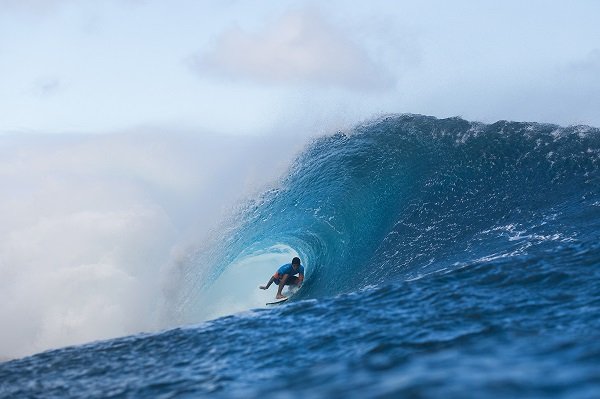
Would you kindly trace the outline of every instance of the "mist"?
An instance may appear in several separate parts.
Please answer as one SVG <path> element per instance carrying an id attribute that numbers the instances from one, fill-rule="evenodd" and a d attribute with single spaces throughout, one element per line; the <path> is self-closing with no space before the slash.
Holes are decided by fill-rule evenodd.
<path id="1" fill-rule="evenodd" d="M 170 327 L 159 314 L 165 307 L 165 284 L 170 283 L 171 264 L 182 252 L 201 243 L 238 202 L 274 185 L 302 146 L 302 139 L 289 136 L 249 138 L 204 135 L 130 132 L 103 135 L 17 135 L 0 137 L 0 216 L 3 222 L 0 226 L 0 316 L 3 327 L 0 331 L 0 359 L 14 358 L 49 349 L 144 331 L 151 331 Z"/>

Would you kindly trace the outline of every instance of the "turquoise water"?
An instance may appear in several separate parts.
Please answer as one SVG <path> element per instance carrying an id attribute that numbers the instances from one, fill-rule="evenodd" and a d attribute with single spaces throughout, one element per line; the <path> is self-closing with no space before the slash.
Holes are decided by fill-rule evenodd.
<path id="1" fill-rule="evenodd" d="M 506 122 L 487 125 L 454 118 L 442 120 L 418 115 L 401 115 L 382 118 L 348 131 L 316 139 L 300 155 L 279 185 L 243 205 L 210 247 L 191 253 L 183 266 L 185 274 L 173 314 L 186 327 L 60 349 L 0 364 L 0 396 L 7 397 L 345 397 L 521 397 L 594 398 L 600 390 L 600 131 L 594 128 Z M 286 304 L 268 308 L 261 307 L 198 324 L 188 324 L 207 315 L 207 301 L 218 304 L 239 300 L 223 292 L 224 281 L 234 280 L 250 292 L 257 292 L 255 283 L 245 279 L 248 272 L 266 281 L 274 262 L 299 255 L 308 270 L 304 287 Z"/>

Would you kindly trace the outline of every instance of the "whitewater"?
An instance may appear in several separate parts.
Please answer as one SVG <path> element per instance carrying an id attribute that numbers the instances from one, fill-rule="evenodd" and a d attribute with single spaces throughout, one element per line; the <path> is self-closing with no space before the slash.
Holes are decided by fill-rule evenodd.
<path id="1" fill-rule="evenodd" d="M 203 204 L 169 208 L 168 190 L 159 192 L 163 207 L 145 203 L 135 220 L 139 230 L 153 230 L 160 237 L 141 246 L 128 242 L 118 248 L 135 267 L 124 275 L 117 273 L 105 282 L 125 281 L 116 299 L 135 298 L 135 305 L 108 302 L 124 324 L 147 307 L 157 310 L 130 326 L 128 335 L 114 338 L 122 329 L 104 331 L 109 339 L 63 347 L 0 363 L 0 397 L 375 397 L 526 397 L 595 398 L 600 387 L 600 147 L 599 128 L 501 121 L 491 124 L 416 115 L 388 115 L 339 132 L 313 138 L 279 176 L 267 167 L 256 170 L 261 189 L 216 218 L 215 227 L 176 251 L 161 242 L 174 242 L 178 224 L 202 214 L 187 212 Z M 263 302 L 275 294 L 257 289 L 279 265 L 299 255 L 306 269 L 306 283 L 287 304 L 266 308 Z M 132 276 L 145 276 L 143 263 L 155 265 L 143 284 L 144 296 L 130 296 Z M 225 198 L 244 185 L 242 179 L 216 194 L 217 185 L 202 199 Z M 232 169 L 245 167 L 243 162 L 232 162 L 245 154 L 243 145 L 225 164 Z M 169 173 L 158 168 L 175 192 L 184 193 L 183 184 L 169 181 Z M 102 278 L 103 261 L 90 266 Z M 118 171 L 101 171 L 109 182 Z M 262 145 L 253 149 L 253 157 L 260 157 Z M 142 185 L 157 188 L 156 182 L 143 181 Z M 160 211 L 179 216 L 170 220 Z M 9 271 L 4 259 L 0 266 Z"/>

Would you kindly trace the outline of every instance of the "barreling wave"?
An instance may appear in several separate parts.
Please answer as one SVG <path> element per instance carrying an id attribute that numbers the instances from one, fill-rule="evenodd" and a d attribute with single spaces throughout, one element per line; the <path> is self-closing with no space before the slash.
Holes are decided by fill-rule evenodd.
<path id="1" fill-rule="evenodd" d="M 600 301 L 600 130 L 591 128 L 504 122 L 486 125 L 455 118 L 441 120 L 423 116 L 403 115 L 382 118 L 354 129 L 315 140 L 300 154 L 279 184 L 243 206 L 222 229 L 180 263 L 182 282 L 172 288 L 179 295 L 173 314 L 177 325 L 213 318 L 205 323 L 60 349 L 0 364 L 0 396 L 21 397 L 191 396 L 232 398 L 309 397 L 556 397 L 596 397 L 599 387 L 597 360 L 600 355 Z M 222 317 L 217 316 L 264 305 L 266 292 L 256 288 L 280 262 L 300 254 L 307 269 L 305 286 L 285 305 Z"/>
<path id="2" fill-rule="evenodd" d="M 585 220 L 586 212 L 597 212 L 600 198 L 600 133 L 599 129 L 583 126 L 561 127 L 557 125 L 500 121 L 489 125 L 456 118 L 442 119 L 418 115 L 397 115 L 383 117 L 347 131 L 316 139 L 297 157 L 279 185 L 244 205 L 232 219 L 236 222 L 219 234 L 211 246 L 189 256 L 185 265 L 185 285 L 181 292 L 179 311 L 186 312 L 201 306 L 199 296 L 237 260 L 275 251 L 300 255 L 307 270 L 307 279 L 297 298 L 318 298 L 356 290 L 388 281 L 417 279 L 430 273 L 456 269 L 467 262 L 517 253 L 533 243 L 569 239 L 569 219 Z M 559 234 L 552 228 L 558 224 L 562 226 Z"/>

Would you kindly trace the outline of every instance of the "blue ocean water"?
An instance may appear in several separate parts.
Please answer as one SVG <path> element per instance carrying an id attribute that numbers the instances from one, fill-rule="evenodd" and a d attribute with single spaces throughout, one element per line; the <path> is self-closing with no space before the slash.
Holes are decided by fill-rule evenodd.
<path id="1" fill-rule="evenodd" d="M 600 398 L 600 129 L 578 126 L 564 128 L 553 125 L 502 121 L 488 125 L 456 118 L 440 119 L 417 115 L 400 115 L 381 118 L 348 131 L 315 139 L 295 161 L 278 186 L 243 205 L 208 248 L 204 247 L 187 257 L 172 315 L 183 327 L 55 350 L 0 364 L 0 397 L 329 397 L 352 398 L 507 397 Z M 232 265 L 241 259 L 257 259 L 277 251 L 300 255 L 307 270 L 305 285 L 288 303 L 273 307 L 262 307 L 191 325 L 205 310 L 208 291 L 213 297 L 220 278 L 232 278 Z"/>

